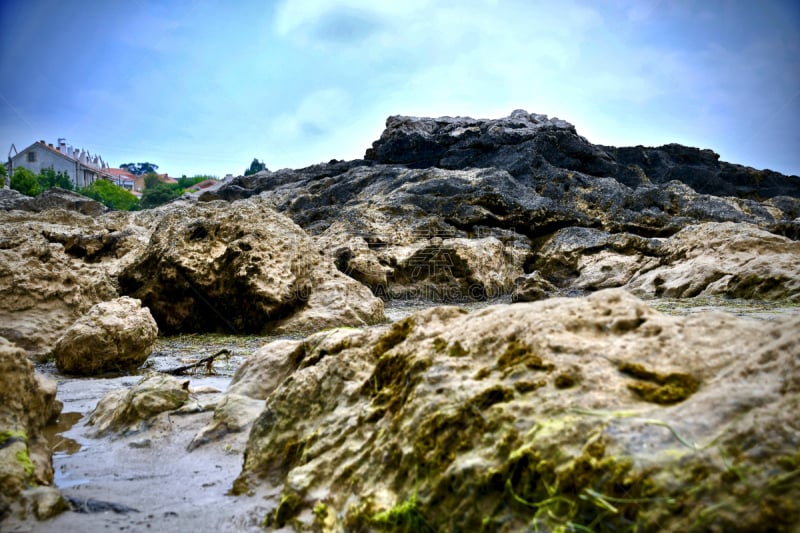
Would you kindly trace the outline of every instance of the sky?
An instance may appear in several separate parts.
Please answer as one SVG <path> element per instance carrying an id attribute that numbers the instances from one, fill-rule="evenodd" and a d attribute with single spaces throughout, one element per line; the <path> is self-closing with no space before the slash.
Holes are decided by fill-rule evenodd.
<path id="1" fill-rule="evenodd" d="M 389 115 L 504 117 L 517 108 L 569 120 L 592 143 L 620 146 L 656 146 L 673 142 L 715 150 L 726 161 L 800 176 L 800 3 L 795 0 L 540 0 L 288 0 L 284 1 L 4 0 L 0 5 L 0 141 L 3 161 L 13 142 L 19 151 L 41 138 L 55 144 L 59 137 L 102 157 L 113 167 L 130 162 L 151 162 L 172 176 L 242 174 L 255 157 L 272 169 L 298 168 L 332 159 L 359 159 L 380 135 Z"/>

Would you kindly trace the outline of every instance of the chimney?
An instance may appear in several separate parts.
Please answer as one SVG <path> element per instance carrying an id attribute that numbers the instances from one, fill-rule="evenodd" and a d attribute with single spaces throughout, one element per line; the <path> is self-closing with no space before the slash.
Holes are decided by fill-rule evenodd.
<path id="1" fill-rule="evenodd" d="M 62 152 L 66 152 L 66 139 L 64 138 L 59 138 L 58 141 L 58 150 Z"/>

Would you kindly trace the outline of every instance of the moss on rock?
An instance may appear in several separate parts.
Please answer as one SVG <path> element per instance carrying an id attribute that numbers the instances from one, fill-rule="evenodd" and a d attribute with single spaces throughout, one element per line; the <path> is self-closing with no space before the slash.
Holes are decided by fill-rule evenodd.
<path id="1" fill-rule="evenodd" d="M 627 362 L 620 365 L 620 371 L 639 380 L 628 384 L 628 388 L 634 392 L 645 401 L 661 404 L 674 404 L 685 400 L 699 389 L 700 381 L 687 373 L 660 373 L 648 370 L 642 365 L 637 363 Z"/>
<path id="2" fill-rule="evenodd" d="M 800 403 L 795 355 L 800 349 L 800 321 L 753 322 L 719 314 L 674 317 L 659 314 L 621 291 L 601 291 L 587 298 L 561 299 L 488 308 L 468 315 L 443 315 L 435 310 L 424 311 L 387 331 L 364 333 L 334 357 L 326 357 L 314 366 L 297 368 L 266 400 L 265 410 L 253 426 L 237 488 L 252 488 L 264 477 L 290 491 L 325 499 L 326 518 L 319 520 L 311 509 L 320 500 L 308 497 L 295 506 L 285 502 L 280 513 L 285 525 L 329 531 L 422 530 L 506 531 L 660 531 L 761 530 L 790 531 L 799 519 L 800 477 L 794 416 Z M 617 335 L 611 327 L 635 315 L 643 324 Z M 448 350 L 457 343 L 470 348 L 468 357 L 451 357 Z"/>

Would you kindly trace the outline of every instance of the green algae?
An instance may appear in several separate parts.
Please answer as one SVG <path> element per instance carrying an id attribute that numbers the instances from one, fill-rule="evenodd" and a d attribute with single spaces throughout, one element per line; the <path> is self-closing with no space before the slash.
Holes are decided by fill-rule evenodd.
<path id="1" fill-rule="evenodd" d="M 440 337 L 436 337 L 433 341 L 433 345 L 434 349 L 437 353 L 440 352 L 444 351 L 447 347 L 448 344 L 446 340 Z"/>
<path id="2" fill-rule="evenodd" d="M 15 441 L 20 440 L 27 443 L 28 439 L 27 435 L 25 432 L 17 430 L 9 430 L 0 432 L 0 448 L 4 447 L 9 444 Z"/>
<path id="3" fill-rule="evenodd" d="M 459 341 L 455 341 L 450 347 L 448 351 L 448 356 L 456 358 L 463 357 L 469 354 L 469 351 L 464 348 Z"/>
<path id="4" fill-rule="evenodd" d="M 516 339 L 511 339 L 505 350 L 500 356 L 497 361 L 498 368 L 502 370 L 520 364 L 532 370 L 538 370 L 551 371 L 555 366 L 550 363 L 544 363 L 541 357 L 535 353 L 532 348 Z"/>
<path id="5" fill-rule="evenodd" d="M 555 377 L 554 382 L 555 387 L 559 389 L 566 389 L 574 387 L 578 385 L 582 380 L 582 375 L 578 369 L 570 371 L 562 372 Z"/>
<path id="6" fill-rule="evenodd" d="M 378 339 L 373 349 L 373 355 L 378 358 L 390 350 L 404 341 L 412 331 L 414 323 L 412 317 L 408 317 L 393 324 L 389 331 Z"/>
<path id="7" fill-rule="evenodd" d="M 379 529 L 389 531 L 398 531 L 412 533 L 424 533 L 436 531 L 429 524 L 419 507 L 416 493 L 407 500 L 397 505 L 386 511 L 373 515 L 369 521 L 371 525 Z"/>
<path id="8" fill-rule="evenodd" d="M 274 512 L 267 515 L 262 523 L 262 527 L 267 528 L 284 528 L 292 519 L 296 517 L 303 503 L 302 498 L 299 494 L 293 491 L 287 491 L 282 494 L 280 501 Z"/>
<path id="9" fill-rule="evenodd" d="M 668 405 L 678 403 L 688 398 L 699 389 L 700 381 L 689 374 L 680 372 L 664 374 L 648 370 L 642 364 L 626 362 L 619 366 L 619 371 L 637 379 L 635 382 L 628 384 L 628 388 L 644 400 L 653 403 Z"/>
<path id="10" fill-rule="evenodd" d="M 387 353 L 380 357 L 371 376 L 361 388 L 361 393 L 372 398 L 374 410 L 369 420 L 374 421 L 380 419 L 386 412 L 395 413 L 405 404 L 409 396 L 420 380 L 420 376 L 430 365 L 432 361 L 425 359 L 416 359 L 411 355 L 403 353 Z"/>
<path id="11" fill-rule="evenodd" d="M 34 474 L 35 468 L 30 458 L 27 447 L 24 449 L 18 450 L 15 455 L 16 459 L 20 464 L 23 468 L 24 471 L 27 478 L 32 478 Z"/>
<path id="12" fill-rule="evenodd" d="M 28 443 L 29 439 L 25 432 L 17 430 L 7 430 L 0 433 L 0 449 L 19 443 L 25 445 L 14 452 L 14 458 L 21 467 L 24 474 L 24 482 L 31 486 L 35 486 L 35 467 L 30 457 Z"/>

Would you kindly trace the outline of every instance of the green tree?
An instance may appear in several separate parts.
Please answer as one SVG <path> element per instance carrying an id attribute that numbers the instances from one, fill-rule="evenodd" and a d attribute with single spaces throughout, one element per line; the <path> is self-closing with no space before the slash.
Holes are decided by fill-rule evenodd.
<path id="1" fill-rule="evenodd" d="M 148 173 L 144 175 L 144 184 L 145 190 L 149 188 L 155 187 L 162 183 L 159 178 L 157 174 L 153 173 Z"/>
<path id="2" fill-rule="evenodd" d="M 142 163 L 129 163 L 120 165 L 120 168 L 128 171 L 135 175 L 142 175 L 150 173 L 155 173 L 159 166 L 155 164 L 147 162 Z"/>
<path id="3" fill-rule="evenodd" d="M 0 163 L 0 188 L 4 188 L 5 187 L 8 174 L 7 175 L 7 170 L 4 164 Z"/>
<path id="4" fill-rule="evenodd" d="M 41 190 L 37 177 L 33 172 L 23 167 L 15 168 L 11 179 L 10 187 L 15 190 L 28 196 L 35 196 L 39 194 Z"/>
<path id="5" fill-rule="evenodd" d="M 180 196 L 182 190 L 171 185 L 156 180 L 155 184 L 149 185 L 145 177 L 146 187 L 142 194 L 141 201 L 142 208 L 153 208 L 168 202 Z"/>
<path id="6" fill-rule="evenodd" d="M 101 179 L 78 191 L 85 196 L 96 200 L 113 209 L 120 210 L 136 210 L 139 206 L 139 201 L 135 195 L 128 191 L 106 180 Z"/>
<path id="7" fill-rule="evenodd" d="M 263 170 L 267 170 L 266 164 L 260 161 L 255 157 L 249 168 L 245 170 L 244 175 L 246 176 L 251 175 Z"/>
<path id="8" fill-rule="evenodd" d="M 49 189 L 53 187 L 59 187 L 68 190 L 73 190 L 74 187 L 67 173 L 60 171 L 56 173 L 52 167 L 50 167 L 42 170 L 42 171 L 37 178 L 41 191 Z"/>

